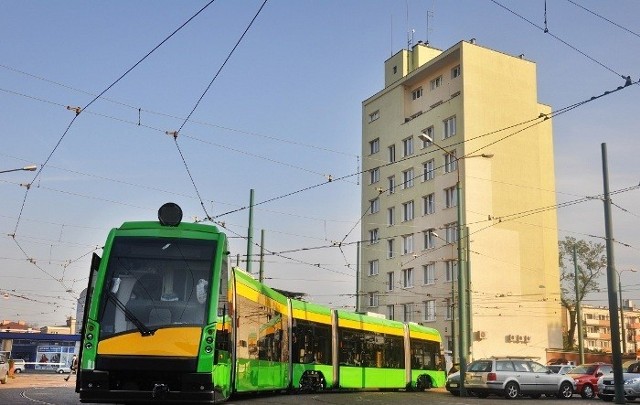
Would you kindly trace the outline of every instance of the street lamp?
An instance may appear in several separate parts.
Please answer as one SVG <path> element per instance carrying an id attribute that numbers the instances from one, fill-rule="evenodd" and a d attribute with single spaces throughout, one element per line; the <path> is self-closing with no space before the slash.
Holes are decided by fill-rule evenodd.
<path id="1" fill-rule="evenodd" d="M 462 203 L 461 192 L 459 162 L 460 159 L 454 154 L 434 142 L 433 138 L 424 131 L 417 136 L 422 140 L 431 143 L 454 159 L 457 173 L 456 189 L 457 209 L 457 229 L 458 283 L 458 303 L 459 331 L 459 343 L 458 348 L 460 380 L 460 396 L 468 396 L 464 384 L 468 357 L 469 341 L 470 341 L 468 327 L 470 315 L 468 311 L 468 281 L 463 254 L 462 235 L 462 211 L 461 207 Z M 469 157 L 480 157 L 491 158 L 494 154 L 483 154 Z"/>
<path id="2" fill-rule="evenodd" d="M 24 167 L 15 169 L 5 170 L 0 171 L 0 173 L 4 173 L 18 171 L 33 171 L 37 170 L 37 166 L 35 165 L 30 165 Z"/>
<path id="3" fill-rule="evenodd" d="M 624 324 L 625 324 L 624 318 L 623 307 L 622 291 L 621 284 L 621 276 L 625 271 L 636 272 L 636 269 L 625 269 L 618 272 L 616 269 L 616 271 L 618 278 L 619 303 L 620 307 L 620 322 L 621 326 L 622 348 L 622 352 L 626 354 L 626 341 L 625 328 Z"/>

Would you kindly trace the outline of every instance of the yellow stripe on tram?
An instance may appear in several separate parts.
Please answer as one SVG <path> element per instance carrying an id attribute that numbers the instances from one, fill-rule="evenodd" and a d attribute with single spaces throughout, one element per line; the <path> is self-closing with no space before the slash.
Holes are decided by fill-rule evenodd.
<path id="1" fill-rule="evenodd" d="M 324 324 L 331 325 L 332 323 L 330 315 L 319 314 L 299 309 L 293 308 L 293 318 L 296 319 L 305 320 Z"/>
<path id="2" fill-rule="evenodd" d="M 367 323 L 361 321 L 357 321 L 346 319 L 339 319 L 339 326 L 354 329 L 381 333 L 399 336 L 404 336 L 404 330 L 401 328 L 396 328 L 388 326 L 383 325 L 379 325 Z"/>
<path id="3" fill-rule="evenodd" d="M 283 314 L 288 314 L 288 309 L 287 305 L 278 302 L 265 295 L 260 293 L 249 286 L 240 282 L 241 283 L 236 283 L 236 290 L 238 294 L 250 300 L 275 310 Z"/>

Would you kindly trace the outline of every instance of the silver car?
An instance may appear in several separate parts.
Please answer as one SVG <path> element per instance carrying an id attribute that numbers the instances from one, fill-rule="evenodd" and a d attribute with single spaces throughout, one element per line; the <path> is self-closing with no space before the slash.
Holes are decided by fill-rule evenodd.
<path id="1" fill-rule="evenodd" d="M 635 400 L 636 398 L 640 398 L 640 362 L 630 364 L 623 374 L 623 382 L 624 395 L 627 400 Z M 598 397 L 607 402 L 609 402 L 613 400 L 615 396 L 615 392 L 614 377 L 613 373 L 602 375 L 598 380 Z"/>
<path id="2" fill-rule="evenodd" d="M 503 358 L 479 359 L 469 364 L 465 376 L 465 388 L 473 394 L 481 398 L 485 398 L 492 394 L 503 396 L 509 399 L 513 399 L 522 396 L 528 396 L 532 398 L 538 398 L 544 395 L 554 395 L 559 398 L 566 399 L 571 398 L 575 390 L 575 382 L 571 377 L 554 373 L 543 365 L 529 359 L 519 358 Z"/>

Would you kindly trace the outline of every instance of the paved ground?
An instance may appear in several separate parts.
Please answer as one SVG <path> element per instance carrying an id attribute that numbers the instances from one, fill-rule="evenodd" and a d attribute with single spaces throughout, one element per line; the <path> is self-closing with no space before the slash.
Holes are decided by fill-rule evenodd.
<path id="1" fill-rule="evenodd" d="M 359 403 L 365 403 L 371 405 L 401 404 L 424 405 L 440 404 L 463 405 L 492 405 L 498 403 L 516 403 L 548 405 L 596 404 L 604 403 L 598 399 L 584 400 L 576 395 L 570 400 L 564 400 L 543 397 L 537 400 L 523 398 L 514 402 L 499 397 L 491 396 L 487 399 L 454 397 L 443 389 L 434 389 L 424 392 L 382 392 L 378 391 L 358 392 L 322 393 L 318 394 L 266 395 L 234 398 L 226 403 L 232 405 L 286 404 L 297 405 L 311 404 L 318 405 L 353 405 Z M 6 384 L 0 385 L 0 405 L 80 405 L 78 395 L 75 391 L 75 376 L 72 376 L 68 382 L 64 380 L 65 375 L 53 374 L 18 374 Z"/>

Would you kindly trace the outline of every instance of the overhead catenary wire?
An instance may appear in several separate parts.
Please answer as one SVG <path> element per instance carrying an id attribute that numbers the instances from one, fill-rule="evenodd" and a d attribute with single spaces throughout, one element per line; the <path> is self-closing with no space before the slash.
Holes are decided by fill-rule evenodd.
<path id="1" fill-rule="evenodd" d="M 548 29 L 545 21 L 545 28 L 541 27 L 535 23 L 504 5 L 496 0 L 488 0 L 490 1 L 521 19 L 562 43 L 568 47 L 579 53 L 584 56 L 588 59 L 620 77 L 626 80 L 629 76 L 624 75 L 620 73 L 589 55 L 583 51 L 554 34 Z M 546 16 L 545 19 L 546 22 Z"/>

